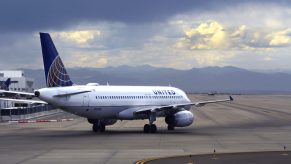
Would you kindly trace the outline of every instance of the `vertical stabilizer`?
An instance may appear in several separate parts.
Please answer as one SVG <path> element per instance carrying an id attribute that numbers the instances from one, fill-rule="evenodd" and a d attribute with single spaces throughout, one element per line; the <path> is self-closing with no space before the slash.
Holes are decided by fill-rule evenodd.
<path id="1" fill-rule="evenodd" d="M 6 81 L 1 84 L 1 89 L 5 90 L 9 90 L 9 87 L 11 83 L 11 78 L 8 78 Z"/>
<path id="2" fill-rule="evenodd" d="M 47 33 L 40 33 L 40 37 L 42 50 L 44 67 L 45 73 L 46 83 L 47 87 L 54 87 L 71 86 L 73 85 L 72 81 L 71 81 L 69 76 L 60 57 L 59 56 L 54 44 L 49 34 Z"/>

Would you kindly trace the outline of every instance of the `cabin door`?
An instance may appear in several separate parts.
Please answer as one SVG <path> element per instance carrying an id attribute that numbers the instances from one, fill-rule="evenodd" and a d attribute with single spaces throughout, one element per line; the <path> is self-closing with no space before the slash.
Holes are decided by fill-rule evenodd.
<path id="1" fill-rule="evenodd" d="M 83 93 L 83 106 L 89 106 L 89 93 Z"/>

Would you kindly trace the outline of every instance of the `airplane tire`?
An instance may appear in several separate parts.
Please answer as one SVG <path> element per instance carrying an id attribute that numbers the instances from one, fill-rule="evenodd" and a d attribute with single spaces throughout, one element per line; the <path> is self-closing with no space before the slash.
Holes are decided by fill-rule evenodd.
<path id="1" fill-rule="evenodd" d="M 98 132 L 99 131 L 99 127 L 98 124 L 93 124 L 92 128 L 93 132 Z"/>
<path id="2" fill-rule="evenodd" d="M 100 123 L 94 123 L 92 127 L 93 132 L 105 132 L 106 126 Z"/>
<path id="3" fill-rule="evenodd" d="M 101 124 L 99 128 L 100 128 L 100 132 L 105 132 L 106 126 Z"/>
<path id="4" fill-rule="evenodd" d="M 168 130 L 171 131 L 169 130 L 174 130 L 174 126 L 168 125 Z"/>
<path id="5" fill-rule="evenodd" d="M 144 133 L 149 133 L 150 131 L 150 125 L 149 124 L 145 124 L 144 127 Z"/>
<path id="6" fill-rule="evenodd" d="M 152 124 L 151 127 L 150 131 L 151 129 L 151 133 L 156 133 L 157 131 L 157 126 L 154 124 Z"/>

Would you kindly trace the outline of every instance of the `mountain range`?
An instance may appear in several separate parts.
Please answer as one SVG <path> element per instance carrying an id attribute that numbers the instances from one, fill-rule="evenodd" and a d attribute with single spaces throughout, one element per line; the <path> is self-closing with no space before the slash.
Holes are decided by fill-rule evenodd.
<path id="1" fill-rule="evenodd" d="M 70 68 L 66 70 L 70 75 L 72 81 L 77 84 L 86 84 L 90 82 L 95 82 L 101 85 L 125 85 L 143 85 L 166 86 L 172 86 L 180 88 L 189 93 L 219 92 L 241 94 L 291 94 L 291 74 L 278 72 L 276 73 L 257 72 L 230 66 L 224 67 L 216 67 L 194 68 L 187 70 L 180 70 L 169 68 L 158 68 L 147 65 L 134 67 L 128 66 L 124 66 L 100 68 Z M 26 77 L 32 77 L 35 81 L 35 88 L 45 87 L 44 72 L 42 69 L 35 70 L 31 69 L 22 69 Z"/>

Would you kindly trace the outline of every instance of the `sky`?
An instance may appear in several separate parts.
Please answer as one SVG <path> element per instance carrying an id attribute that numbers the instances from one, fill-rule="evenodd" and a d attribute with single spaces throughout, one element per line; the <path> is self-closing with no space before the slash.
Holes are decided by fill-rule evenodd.
<path id="1" fill-rule="evenodd" d="M 19 0 L 2 0 L 0 4 L 0 69 L 9 69 L 26 68 L 43 69 L 41 50 L 39 38 L 39 32 L 49 32 L 66 67 L 92 67 L 99 68 L 124 65 L 134 66 L 147 65 L 179 69 L 187 69 L 212 66 L 232 66 L 249 69 L 264 70 L 291 70 L 291 1 L 283 0 L 246 0 L 242 1 L 234 0 L 158 0 L 74 0 L 66 1 L 52 0 L 48 1 L 30 0 L 23 1 Z"/>

